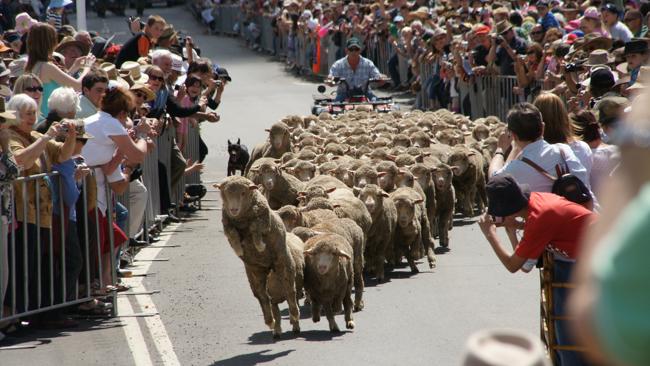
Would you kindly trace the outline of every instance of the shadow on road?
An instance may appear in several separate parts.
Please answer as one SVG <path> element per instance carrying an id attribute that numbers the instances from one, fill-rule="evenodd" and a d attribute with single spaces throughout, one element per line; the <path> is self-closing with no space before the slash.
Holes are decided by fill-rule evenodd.
<path id="1" fill-rule="evenodd" d="M 72 335 L 69 333 L 77 333 L 115 328 L 124 326 L 119 320 L 107 319 L 89 319 L 87 320 L 79 320 L 79 326 L 73 328 L 57 330 L 36 329 L 28 327 L 20 328 L 12 333 L 8 333 L 6 338 L 0 344 L 0 350 L 5 347 L 18 347 L 26 345 L 37 346 L 48 344 L 52 342 L 51 338 L 62 337 L 66 337 Z"/>
<path id="2" fill-rule="evenodd" d="M 268 349 L 261 351 L 235 356 L 228 359 L 220 360 L 213 363 L 212 366 L 240 366 L 257 365 L 257 364 L 269 362 L 288 355 L 295 350 L 289 350 L 278 352 L 279 353 L 266 354 L 272 350 Z"/>

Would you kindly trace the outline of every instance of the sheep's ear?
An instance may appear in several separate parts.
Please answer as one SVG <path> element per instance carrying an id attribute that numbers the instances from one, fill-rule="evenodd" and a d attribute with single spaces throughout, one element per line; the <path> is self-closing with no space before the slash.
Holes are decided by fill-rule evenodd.
<path id="1" fill-rule="evenodd" d="M 355 196 L 358 196 L 361 190 L 361 188 L 359 187 L 355 187 L 357 186 L 353 187 L 353 192 Z"/>
<path id="2" fill-rule="evenodd" d="M 460 167 L 456 166 L 450 166 L 450 168 L 452 171 L 452 172 L 456 174 L 456 173 L 460 173 Z"/>
<path id="3" fill-rule="evenodd" d="M 238 145 L 241 144 L 241 140 L 242 139 L 238 138 L 237 143 Z"/>
<path id="4" fill-rule="evenodd" d="M 406 171 L 402 169 L 399 169 L 398 174 L 396 175 L 400 176 L 404 176 L 406 173 Z"/>
<path id="5" fill-rule="evenodd" d="M 414 204 L 419 204 L 424 202 L 425 201 L 421 198 L 416 200 L 415 199 Z"/>
<path id="6" fill-rule="evenodd" d="M 356 172 L 354 170 L 348 169 L 347 168 L 347 173 L 352 176 L 354 177 L 354 176 Z"/>
<path id="7" fill-rule="evenodd" d="M 473 156 L 477 154 L 476 153 L 475 151 L 472 151 L 467 154 L 468 158 L 469 156 Z"/>
<path id="8" fill-rule="evenodd" d="M 214 186 L 213 187 L 220 190 L 222 186 L 222 184 L 216 183 L 212 185 Z"/>
<path id="9" fill-rule="evenodd" d="M 329 194 L 330 193 L 334 192 L 336 189 L 336 187 L 332 187 L 334 188 L 331 188 L 324 191 Z"/>
<path id="10" fill-rule="evenodd" d="M 380 196 L 387 198 L 391 196 L 386 192 L 384 190 L 380 190 Z"/>
<path id="11" fill-rule="evenodd" d="M 310 248 L 312 249 L 305 250 L 303 251 L 303 255 L 306 256 L 312 255 L 314 250 L 314 248 Z"/>
<path id="12" fill-rule="evenodd" d="M 249 190 L 251 191 L 256 190 L 260 187 L 259 186 L 255 184 L 250 184 L 249 186 Z"/>
<path id="13" fill-rule="evenodd" d="M 270 133 L 272 131 L 269 129 L 265 129 L 265 131 Z"/>
<path id="14" fill-rule="evenodd" d="M 388 174 L 387 172 L 378 172 L 377 175 L 378 177 L 382 177 Z"/>
<path id="15" fill-rule="evenodd" d="M 276 164 L 281 164 L 284 162 L 280 159 L 275 159 L 274 162 Z"/>
<path id="16" fill-rule="evenodd" d="M 386 157 L 386 159 L 394 162 L 396 160 L 396 156 L 394 155 L 387 154 Z"/>
<path id="17" fill-rule="evenodd" d="M 338 256 L 348 258 L 346 259 L 351 260 L 351 256 L 347 253 L 344 251 L 340 249 L 337 249 L 336 255 Z"/>
<path id="18" fill-rule="evenodd" d="M 332 161 L 340 159 L 340 156 L 333 156 L 331 159 Z"/>
<path id="19" fill-rule="evenodd" d="M 335 208 L 340 208 L 341 207 L 340 204 L 333 204 L 332 207 Z"/>

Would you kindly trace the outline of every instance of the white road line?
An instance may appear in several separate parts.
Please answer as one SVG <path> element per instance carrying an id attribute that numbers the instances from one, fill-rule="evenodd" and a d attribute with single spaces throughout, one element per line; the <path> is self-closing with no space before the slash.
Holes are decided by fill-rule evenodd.
<path id="1" fill-rule="evenodd" d="M 164 366 L 180 366 L 180 363 L 174 350 L 161 318 L 159 314 L 154 316 L 144 318 L 146 327 L 160 357 Z M 136 301 L 140 307 L 142 312 L 158 312 L 151 296 L 149 295 L 134 295 Z M 157 257 L 163 248 L 145 248 L 136 255 L 135 259 L 153 259 Z M 147 291 L 143 283 L 143 277 L 133 277 L 124 279 L 124 283 L 136 288 L 140 292 Z M 136 365 L 140 366 L 137 360 L 140 350 L 134 346 L 142 347 L 136 344 L 132 346 L 128 333 L 127 337 Z M 153 262 L 139 262 L 138 272 L 147 273 Z M 127 297 L 120 297 L 125 300 L 128 306 L 118 308 L 120 313 L 134 313 Z M 156 243 L 159 246 L 164 246 L 172 236 L 168 236 Z M 181 225 L 169 225 L 166 230 L 172 230 Z M 138 328 L 138 333 L 140 330 L 137 318 L 132 318 Z M 148 350 L 146 353 L 149 357 L 149 365 L 153 364 Z M 144 346 L 146 351 L 146 343 Z"/>
<path id="2" fill-rule="evenodd" d="M 128 317 L 124 318 L 119 318 L 124 325 L 123 328 L 127 341 L 127 343 L 131 352 L 136 366 L 151 366 L 153 365 L 150 354 L 138 322 L 138 318 L 134 317 Z M 117 304 L 119 311 L 130 314 L 133 313 L 132 307 L 127 297 L 121 296 L 117 298 Z"/>

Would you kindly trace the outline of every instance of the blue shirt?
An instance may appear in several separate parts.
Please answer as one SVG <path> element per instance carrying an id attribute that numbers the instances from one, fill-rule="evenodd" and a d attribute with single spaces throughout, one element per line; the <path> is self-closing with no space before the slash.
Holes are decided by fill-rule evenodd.
<path id="1" fill-rule="evenodd" d="M 381 75 L 379 71 L 372 61 L 364 57 L 360 57 L 360 61 L 355 70 L 353 70 L 348 62 L 347 56 L 333 63 L 328 77 L 332 78 L 335 77 L 344 78 L 351 89 L 356 87 L 363 88 L 369 79 L 377 79 L 381 77 Z M 343 84 L 339 84 L 337 90 L 337 94 L 341 95 L 346 93 L 346 89 Z"/>
<path id="2" fill-rule="evenodd" d="M 59 177 L 53 177 L 50 179 L 52 192 L 53 206 L 53 213 L 60 216 L 59 189 L 59 181 L 63 182 L 62 183 L 63 205 L 69 210 L 69 220 L 76 222 L 76 203 L 80 193 L 79 189 L 74 178 L 74 174 L 76 169 L 76 165 L 74 159 L 70 159 L 62 163 L 53 164 L 51 169 L 60 172 Z"/>
<path id="3" fill-rule="evenodd" d="M 560 28 L 559 22 L 557 20 L 550 10 L 544 17 L 539 19 L 538 22 L 542 26 L 545 33 L 548 29 L 553 28 Z"/>

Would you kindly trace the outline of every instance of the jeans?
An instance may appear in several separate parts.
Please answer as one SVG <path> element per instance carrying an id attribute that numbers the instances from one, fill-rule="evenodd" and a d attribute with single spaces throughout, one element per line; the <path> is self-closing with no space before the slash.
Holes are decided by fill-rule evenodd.
<path id="1" fill-rule="evenodd" d="M 388 63 L 389 73 L 392 80 L 393 85 L 396 86 L 402 85 L 400 83 L 400 75 L 398 67 L 399 67 L 398 55 L 394 54 L 389 60 Z"/>
<path id="2" fill-rule="evenodd" d="M 115 209 L 116 224 L 117 224 L 120 229 L 126 233 L 129 233 L 126 229 L 127 224 L 129 216 L 129 212 L 127 208 L 122 204 L 120 202 L 116 202 Z"/>
<path id="3" fill-rule="evenodd" d="M 571 274 L 576 264 L 564 261 L 555 259 L 554 264 L 553 283 L 568 283 L 571 279 Z M 568 321 L 564 320 L 557 320 L 554 322 L 555 328 L 556 343 L 559 345 L 577 345 L 570 332 L 570 325 Z M 558 366 L 576 366 L 589 365 L 581 353 L 572 351 L 557 351 Z M 553 289 L 553 303 L 555 316 L 565 316 L 565 306 L 571 289 L 558 287 Z"/>

